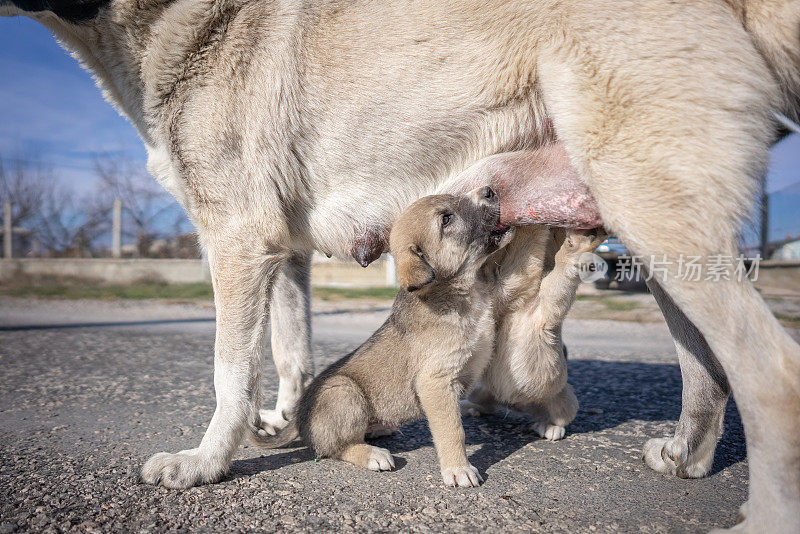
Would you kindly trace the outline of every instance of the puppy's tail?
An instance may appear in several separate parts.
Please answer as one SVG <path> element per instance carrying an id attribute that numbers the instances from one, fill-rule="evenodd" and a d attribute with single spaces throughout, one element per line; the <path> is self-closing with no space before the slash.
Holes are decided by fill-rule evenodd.
<path id="1" fill-rule="evenodd" d="M 251 432 L 250 437 L 252 443 L 259 447 L 272 449 L 284 447 L 296 440 L 299 436 L 299 430 L 294 419 L 287 426 L 280 430 L 274 435 L 263 435 L 259 433 Z"/>

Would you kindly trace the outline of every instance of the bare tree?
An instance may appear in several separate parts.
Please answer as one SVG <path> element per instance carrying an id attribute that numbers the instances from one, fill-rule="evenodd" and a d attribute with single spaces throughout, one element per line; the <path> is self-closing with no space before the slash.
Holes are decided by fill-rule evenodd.
<path id="1" fill-rule="evenodd" d="M 74 191 L 64 186 L 57 181 L 50 167 L 39 156 L 27 154 L 19 157 L 0 157 L 0 210 L 7 201 L 12 205 L 12 226 L 26 228 L 46 253 L 51 256 L 70 255 L 84 256 L 90 253 L 97 238 L 103 233 L 107 218 L 107 211 L 90 195 L 77 196 Z"/>
<path id="2" fill-rule="evenodd" d="M 41 207 L 45 189 L 52 183 L 52 174 L 42 161 L 35 157 L 7 157 L 0 154 L 0 214 L 4 208 L 5 202 L 10 202 L 12 207 L 11 221 L 13 226 L 24 226 L 38 213 Z"/>
<path id="3" fill-rule="evenodd" d="M 35 228 L 40 242 L 44 248 L 54 255 L 81 257 L 90 256 L 97 240 L 109 231 L 110 206 L 105 206 L 98 198 L 88 195 L 78 196 L 72 191 L 54 182 L 44 193 L 41 209 L 35 219 Z"/>

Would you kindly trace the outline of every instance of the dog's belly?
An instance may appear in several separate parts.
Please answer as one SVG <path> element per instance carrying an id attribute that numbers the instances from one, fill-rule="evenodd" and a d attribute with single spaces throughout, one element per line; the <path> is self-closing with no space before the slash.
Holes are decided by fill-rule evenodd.
<path id="1" fill-rule="evenodd" d="M 539 149 L 513 152 L 491 156 L 480 161 L 440 186 L 438 191 L 460 194 L 485 185 L 490 185 L 501 198 L 501 222 L 508 225 L 519 226 L 539 224 L 561 227 L 583 229 L 599 227 L 603 225 L 596 202 L 572 165 L 561 143 L 553 143 Z M 389 226 L 375 225 L 357 232 L 353 239 L 350 254 L 358 263 L 365 267 L 388 250 Z"/>

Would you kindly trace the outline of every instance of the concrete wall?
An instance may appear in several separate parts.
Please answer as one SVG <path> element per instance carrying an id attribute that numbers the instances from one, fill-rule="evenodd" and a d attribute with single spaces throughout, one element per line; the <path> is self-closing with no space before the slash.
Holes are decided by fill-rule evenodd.
<path id="1" fill-rule="evenodd" d="M 758 277 L 754 284 L 758 288 L 767 293 L 794 295 L 800 295 L 800 261 L 778 261 L 770 260 L 768 261 L 762 261 L 759 265 Z"/>
<path id="2" fill-rule="evenodd" d="M 165 259 L 29 259 L 0 260 L 0 282 L 18 275 L 84 278 L 118 284 L 132 283 L 144 279 L 175 283 L 185 283 L 210 281 L 207 268 L 201 260 Z M 394 285 L 394 272 L 385 255 L 365 269 L 354 262 L 331 259 L 315 255 L 312 268 L 312 284 L 316 286 L 375 287 Z M 783 262 L 777 261 L 764 261 L 760 263 L 756 286 L 774 292 L 800 293 L 800 261 Z"/>
<path id="3" fill-rule="evenodd" d="M 176 259 L 73 259 L 69 258 L 47 259 L 26 258 L 22 259 L 0 260 L 0 281 L 19 275 L 28 276 L 68 277 L 120 284 L 126 284 L 145 279 L 174 283 L 183 283 L 209 281 L 207 269 L 200 260 Z"/>
<path id="4" fill-rule="evenodd" d="M 75 259 L 67 258 L 49 259 L 26 258 L 22 259 L 0 260 L 0 282 L 20 275 L 28 276 L 67 277 L 117 284 L 126 284 L 144 280 L 153 280 L 172 283 L 210 282 L 207 266 L 200 260 L 174 259 Z M 315 256 L 312 268 L 312 284 L 317 286 L 370 287 L 392 285 L 393 273 L 388 261 L 383 257 L 365 269 L 353 261 L 349 262 Z"/>

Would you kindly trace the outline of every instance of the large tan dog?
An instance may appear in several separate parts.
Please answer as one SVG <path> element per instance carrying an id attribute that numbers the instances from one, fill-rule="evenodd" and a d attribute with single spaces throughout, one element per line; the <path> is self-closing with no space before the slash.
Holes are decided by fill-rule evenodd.
<path id="1" fill-rule="evenodd" d="M 258 411 L 258 385 L 270 298 L 275 287 L 280 311 L 303 315 L 305 307 L 286 310 L 286 295 L 305 295 L 304 259 L 312 248 L 367 260 L 383 249 L 387 229 L 403 208 L 483 158 L 508 151 L 539 149 L 534 160 L 551 166 L 542 177 L 563 177 L 561 187 L 547 187 L 537 180 L 538 168 L 517 167 L 517 179 L 490 184 L 512 204 L 502 206 L 504 222 L 548 222 L 549 215 L 580 227 L 589 217 L 570 202 L 550 203 L 536 191 L 591 191 L 605 225 L 639 255 L 671 262 L 656 272 L 652 286 L 675 338 L 684 377 L 684 409 L 675 437 L 646 446 L 648 464 L 659 470 L 690 476 L 703 475 L 710 465 L 730 384 L 742 414 L 748 445 L 750 492 L 747 518 L 739 530 L 800 532 L 800 349 L 776 321 L 749 282 L 730 279 L 692 281 L 678 275 L 681 257 L 736 256 L 736 233 L 749 207 L 777 130 L 772 110 L 797 118 L 800 89 L 800 3 L 796 0 L 665 0 L 371 1 L 287 2 L 259 0 L 0 0 L 0 15 L 25 14 L 45 24 L 93 71 L 109 98 L 136 126 L 148 149 L 150 171 L 182 203 L 196 225 L 210 259 L 217 311 L 215 358 L 216 412 L 198 449 L 154 456 L 143 467 L 144 480 L 181 488 L 222 478 L 244 433 L 264 425 Z M 307 350 L 277 339 L 279 350 Z M 301 369 L 293 383 L 301 386 L 311 369 Z M 504 162 L 507 169 L 527 160 L 522 157 Z"/>
<path id="2" fill-rule="evenodd" d="M 395 464 L 388 450 L 364 444 L 364 435 L 372 423 L 395 425 L 425 416 L 431 430 L 445 485 L 466 487 L 477 486 L 482 482 L 480 474 L 467 460 L 464 435 L 459 408 L 459 397 L 480 378 L 492 355 L 495 335 L 495 323 L 492 313 L 492 276 L 483 271 L 482 266 L 490 255 L 511 241 L 514 229 L 499 225 L 499 199 L 489 187 L 482 187 L 467 196 L 437 195 L 423 197 L 404 210 L 393 226 L 390 239 L 392 255 L 396 258 L 401 289 L 386 321 L 363 345 L 321 373 L 301 397 L 291 423 L 275 436 L 257 439 L 259 445 L 273 448 L 287 445 L 300 435 L 319 457 L 338 458 L 375 471 L 391 470 Z"/>

